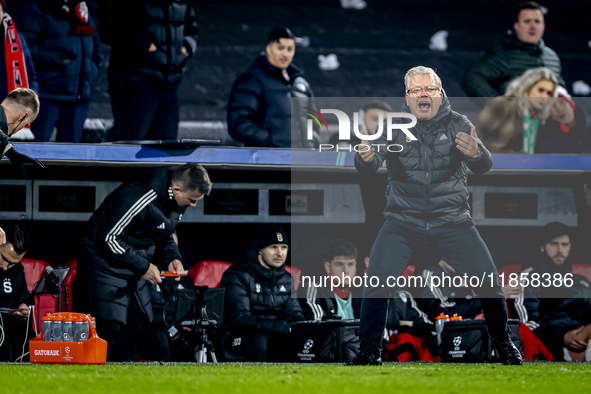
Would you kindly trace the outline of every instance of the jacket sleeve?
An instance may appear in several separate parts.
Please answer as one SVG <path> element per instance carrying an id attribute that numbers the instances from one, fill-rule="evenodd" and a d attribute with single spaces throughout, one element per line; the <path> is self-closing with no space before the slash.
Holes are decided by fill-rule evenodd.
<path id="1" fill-rule="evenodd" d="M 527 285 L 516 300 L 514 305 L 520 321 L 530 328 L 533 332 L 542 325 L 542 317 L 540 312 L 541 302 L 541 295 L 538 287 L 528 286 Z M 522 271 L 521 276 L 525 273 L 530 274 L 534 269 L 531 267 Z"/>
<path id="2" fill-rule="evenodd" d="M 483 174 L 487 172 L 491 169 L 493 164 L 492 155 L 484 145 L 480 139 L 477 133 L 475 133 L 476 135 L 475 139 L 478 147 L 481 153 L 479 157 L 475 158 L 471 158 L 464 155 L 464 161 L 468 168 L 474 173 L 478 175 Z M 470 135 L 473 125 L 467 117 L 463 116 L 464 120 L 462 127 L 460 131 Z"/>
<path id="3" fill-rule="evenodd" d="M 45 68 L 60 69 L 65 65 L 64 62 L 68 57 L 59 51 L 50 49 L 44 44 L 44 38 L 45 26 L 42 12 L 37 2 L 29 1 L 22 7 L 28 11 L 23 12 L 18 25 L 19 31 L 24 36 L 33 59 L 38 69 L 42 64 Z"/>
<path id="4" fill-rule="evenodd" d="M 36 92 L 35 93 L 39 94 L 39 86 L 37 77 L 32 56 L 25 37 L 19 33 L 19 37 L 21 44 L 25 62 L 26 66 L 28 84 L 30 89 Z"/>
<path id="5" fill-rule="evenodd" d="M 109 263 L 126 267 L 139 275 L 146 274 L 150 265 L 150 261 L 134 247 L 127 242 L 127 238 L 138 230 L 142 229 L 149 216 L 150 203 L 157 198 L 157 193 L 153 189 L 145 190 L 134 190 L 127 193 L 124 188 L 112 209 L 108 211 L 97 232 L 95 240 L 95 244 L 98 251 Z"/>
<path id="6" fill-rule="evenodd" d="M 238 332 L 245 331 L 260 331 L 268 333 L 279 333 L 285 335 L 289 335 L 290 329 L 290 324 L 285 320 L 280 319 L 273 315 L 256 316 L 251 313 L 250 306 L 249 290 L 248 287 L 234 270 L 228 269 L 223 276 L 220 286 L 225 288 L 225 300 L 224 304 L 225 310 L 225 314 L 230 320 L 231 329 Z"/>
<path id="7" fill-rule="evenodd" d="M 228 107 L 227 120 L 230 135 L 236 140 L 247 143 L 253 146 L 267 146 L 270 133 L 270 131 L 258 126 L 255 122 L 260 103 L 263 98 L 263 89 L 261 83 L 249 74 L 245 74 L 238 78 L 234 85 L 232 90 Z"/>
<path id="8" fill-rule="evenodd" d="M 182 261 L 182 256 L 179 251 L 178 244 L 174 240 L 172 232 L 164 244 L 162 250 L 162 254 L 164 258 L 165 269 L 167 269 L 170 262 L 176 259 Z"/>
<path id="9" fill-rule="evenodd" d="M 326 314 L 319 301 L 318 294 L 318 288 L 312 285 L 306 289 L 305 299 L 300 302 L 303 315 L 306 321 L 307 320 L 321 321 Z"/>
<path id="10" fill-rule="evenodd" d="M 503 93 L 497 90 L 502 83 L 510 79 L 507 63 L 503 58 L 492 52 L 488 52 L 484 57 L 471 67 L 466 72 L 462 81 L 462 86 L 467 96 L 472 98 L 481 108 L 486 104 L 486 98 L 498 96 Z"/>
<path id="11" fill-rule="evenodd" d="M 282 317 L 284 319 L 289 323 L 291 323 L 305 320 L 302 310 L 301 306 L 297 298 L 293 297 L 290 297 L 284 307 Z M 295 294 L 295 289 L 292 284 L 292 294 Z"/>
<path id="12" fill-rule="evenodd" d="M 354 163 L 357 171 L 363 174 L 371 174 L 377 172 L 382 165 L 386 157 L 386 147 L 388 144 L 387 136 L 385 132 L 376 140 L 368 141 L 375 149 L 375 155 L 371 162 L 365 162 L 361 157 L 359 152 L 356 153 L 354 157 Z"/>
<path id="13" fill-rule="evenodd" d="M 184 45 L 188 52 L 190 57 L 194 56 L 197 49 L 197 44 L 199 28 L 197 21 L 196 13 L 194 7 L 193 2 L 189 2 L 187 5 L 187 11 L 185 20 L 184 39 Z"/>

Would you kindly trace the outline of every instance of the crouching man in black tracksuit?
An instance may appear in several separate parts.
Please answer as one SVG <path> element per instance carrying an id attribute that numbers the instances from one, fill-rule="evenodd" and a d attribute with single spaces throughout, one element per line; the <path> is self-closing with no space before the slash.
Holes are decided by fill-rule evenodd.
<path id="1" fill-rule="evenodd" d="M 245 347 L 245 356 L 247 361 L 285 361 L 289 359 L 289 335 L 292 323 L 305 320 L 297 298 L 291 298 L 293 287 L 291 274 L 284 268 L 288 250 L 288 238 L 280 225 L 267 224 L 261 230 L 253 248 L 250 249 L 244 262 L 238 267 L 232 267 L 224 273 L 220 286 L 225 287 L 225 316 L 234 337 L 240 337 Z"/>
<path id="2" fill-rule="evenodd" d="M 366 140 L 361 143 L 367 147 L 355 154 L 355 166 L 360 173 L 369 174 L 375 173 L 386 159 L 388 177 L 386 219 L 372 248 L 367 276 L 378 278 L 384 287 L 388 276 L 400 276 L 413 258 L 417 258 L 429 251 L 436 253 L 459 273 L 482 280 L 488 276 L 488 282 L 481 283 L 476 292 L 480 298 L 491 337 L 505 364 L 519 365 L 523 363 L 518 350 L 510 340 L 505 302 L 497 271 L 487 248 L 473 224 L 468 205 L 467 168 L 478 174 L 486 173 L 492 166 L 492 157 L 476 136 L 474 129 L 466 117 L 451 110 L 449 100 L 443 97 L 441 80 L 431 68 L 418 66 L 408 71 L 405 77 L 406 103 L 402 110 L 416 118 L 416 125 L 407 129 L 413 137 L 397 130 L 388 141 L 385 133 L 370 145 Z M 386 323 L 388 297 L 391 288 L 367 286 L 364 291 L 360 323 L 360 353 L 348 365 L 380 365 L 380 339 Z M 392 144 L 403 149 L 394 149 L 395 153 L 383 147 Z"/>
<path id="3" fill-rule="evenodd" d="M 97 334 L 108 343 L 107 360 L 112 361 L 136 361 L 139 336 L 141 329 L 142 316 L 151 322 L 153 318 L 151 300 L 147 282 L 152 284 L 161 283 L 160 270 L 168 270 L 178 273 L 184 270 L 178 246 L 173 237 L 175 229 L 187 207 L 196 206 L 197 202 L 211 191 L 211 182 L 205 169 L 196 163 L 190 163 L 175 169 L 165 167 L 144 174 L 141 180 L 130 184 L 124 184 L 108 196 L 87 223 L 75 283 L 77 300 L 75 304 L 78 311 L 93 314 L 97 319 Z"/>

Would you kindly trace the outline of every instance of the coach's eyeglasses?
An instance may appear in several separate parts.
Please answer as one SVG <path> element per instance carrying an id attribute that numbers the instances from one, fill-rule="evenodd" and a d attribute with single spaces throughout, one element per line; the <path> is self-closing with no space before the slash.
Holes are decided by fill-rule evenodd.
<path id="1" fill-rule="evenodd" d="M 411 96 L 419 96 L 423 90 L 424 90 L 427 95 L 428 96 L 432 97 L 434 96 L 442 90 L 438 87 L 434 86 L 430 86 L 426 87 L 418 87 L 412 88 L 407 90 L 406 93 Z"/>

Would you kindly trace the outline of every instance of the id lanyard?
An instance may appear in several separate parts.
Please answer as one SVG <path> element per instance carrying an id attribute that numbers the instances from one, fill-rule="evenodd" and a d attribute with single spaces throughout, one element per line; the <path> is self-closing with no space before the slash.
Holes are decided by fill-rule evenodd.
<path id="1" fill-rule="evenodd" d="M 524 109 L 523 130 L 523 139 L 522 154 L 534 154 L 534 151 L 536 143 L 538 130 L 538 117 L 535 115 L 531 116 L 529 109 Z"/>

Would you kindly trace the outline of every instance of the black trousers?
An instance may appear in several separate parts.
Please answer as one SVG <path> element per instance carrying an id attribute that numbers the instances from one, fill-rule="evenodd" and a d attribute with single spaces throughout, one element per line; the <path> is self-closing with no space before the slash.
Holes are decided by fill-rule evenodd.
<path id="1" fill-rule="evenodd" d="M 12 362 L 14 361 L 23 354 L 23 344 L 25 347 L 25 354 L 28 350 L 28 338 L 25 337 L 27 325 L 27 321 L 18 319 L 19 318 L 6 314 L 2 314 L 2 325 L 4 337 L 4 341 L 0 347 L 0 361 L 5 362 Z M 32 328 L 30 326 L 29 331 L 29 337 L 31 337 Z"/>
<path id="2" fill-rule="evenodd" d="M 178 95 L 178 86 L 164 88 L 156 84 L 152 85 L 136 80 L 133 76 L 125 75 L 117 65 L 110 65 L 109 70 L 109 89 L 114 119 L 114 125 L 111 138 L 115 141 L 124 140 L 140 140 L 177 139 L 179 116 Z"/>
<path id="3" fill-rule="evenodd" d="M 246 336 L 245 357 L 247 361 L 263 362 L 267 361 L 272 362 L 280 362 L 289 361 L 289 339 L 287 336 L 278 334 L 276 335 L 260 332 L 256 332 Z"/>
<path id="4" fill-rule="evenodd" d="M 361 309 L 360 324 L 360 350 L 379 356 L 381 349 L 381 338 L 386 324 L 388 300 L 393 289 L 386 283 L 388 276 L 399 277 L 412 260 L 420 257 L 427 251 L 432 251 L 451 266 L 459 273 L 466 274 L 470 277 L 476 276 L 480 279 L 485 278 L 484 285 L 474 289 L 481 302 L 490 334 L 494 338 L 502 338 L 508 334 L 506 306 L 497 270 L 486 246 L 471 220 L 467 218 L 460 223 L 441 228 L 422 228 L 404 223 L 396 219 L 388 218 L 380 231 L 372 248 L 367 275 L 368 284 L 371 277 L 378 277 L 379 285 L 375 287 L 365 286 Z"/>
<path id="5" fill-rule="evenodd" d="M 112 320 L 96 318 L 96 327 L 98 336 L 108 343 L 107 354 L 107 361 L 137 361 L 138 357 L 138 346 L 142 328 L 142 313 L 140 307 L 134 294 L 132 294 L 128 311 L 127 324 Z"/>

